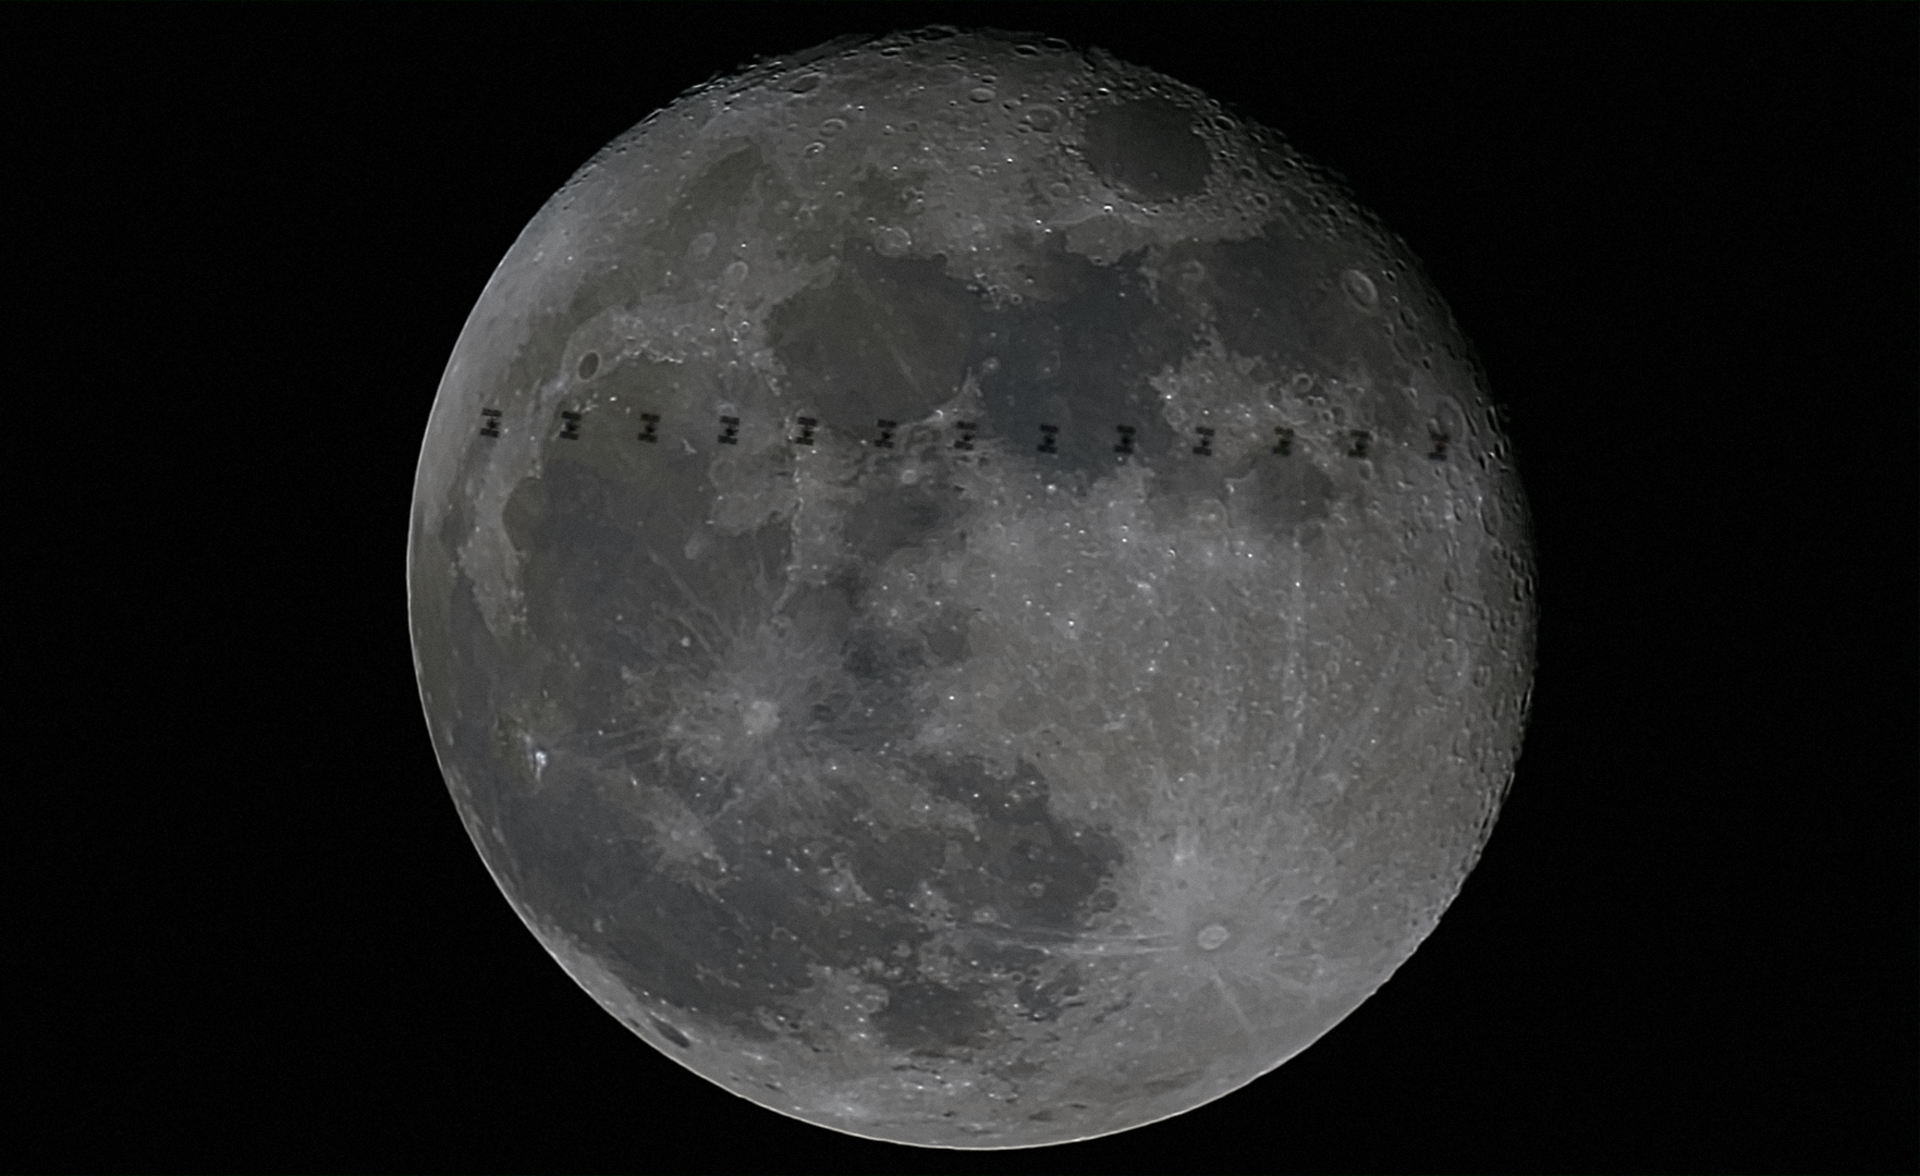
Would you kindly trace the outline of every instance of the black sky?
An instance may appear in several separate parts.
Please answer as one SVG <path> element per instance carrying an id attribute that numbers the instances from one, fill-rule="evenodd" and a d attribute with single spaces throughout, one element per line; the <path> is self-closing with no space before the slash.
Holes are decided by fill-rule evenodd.
<path id="1" fill-rule="evenodd" d="M 1098 5 L 12 7 L 0 15 L 18 143 L 13 189 L 21 385 L 13 417 L 28 614 L 17 639 L 34 667 L 19 785 L 17 1072 L 30 1076 L 5 1149 L 20 1168 L 54 1171 L 1908 1171 L 1916 1158 L 1916 500 L 1916 7 L 1910 5 L 1442 6 Z M 1020 28 L 1096 45 L 1191 83 L 1273 125 L 1348 181 L 1426 263 L 1506 402 L 1537 531 L 1543 612 L 1534 716 L 1509 809 L 1459 901 L 1399 976 L 1319 1044 L 1245 1092 L 1166 1124 L 1079 1147 L 994 1155 L 915 1152 L 833 1137 L 708 1090 L 600 1013 L 522 929 L 481 866 L 440 783 L 411 675 L 402 566 L 414 460 L 442 367 L 490 272 L 534 211 L 602 144 L 687 88 L 748 61 L 850 33 L 933 23 Z"/>

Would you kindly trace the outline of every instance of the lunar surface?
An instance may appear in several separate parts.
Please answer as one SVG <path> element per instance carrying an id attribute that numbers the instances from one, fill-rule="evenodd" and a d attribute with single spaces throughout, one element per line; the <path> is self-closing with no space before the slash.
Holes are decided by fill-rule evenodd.
<path id="1" fill-rule="evenodd" d="M 410 620 L 424 708 L 448 787 L 485 864 L 529 929 L 605 1009 L 693 1074 L 777 1113 L 862 1137 L 957 1148 L 1019 1147 L 1097 1137 L 1172 1116 L 1238 1089 L 1313 1043 L 1380 986 L 1434 928 L 1487 841 L 1520 745 L 1532 674 L 1533 584 L 1525 507 L 1479 368 L 1409 251 L 1284 140 L 1171 79 L 1056 42 L 941 30 L 828 45 L 689 92 L 594 157 L 531 221 L 478 300 L 440 385 L 418 469 L 409 551 Z"/>

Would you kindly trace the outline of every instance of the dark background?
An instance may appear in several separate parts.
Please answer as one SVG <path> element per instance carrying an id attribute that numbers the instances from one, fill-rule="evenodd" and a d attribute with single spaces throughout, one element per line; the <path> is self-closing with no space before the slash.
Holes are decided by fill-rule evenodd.
<path id="1" fill-rule="evenodd" d="M 0 15 L 10 110 L 17 389 L 8 415 L 19 557 L 13 800 L 11 1102 L 0 1166 L 57 1171 L 1461 1171 L 1905 1171 L 1916 1165 L 1916 599 L 1916 8 L 1912 6 L 710 6 L 12 7 Z M 935 1153 L 857 1141 L 780 1119 L 690 1077 L 599 1011 L 520 926 L 473 852 L 439 778 L 411 674 L 403 563 L 413 466 L 436 385 L 469 309 L 523 224 L 595 149 L 686 88 L 746 61 L 854 32 L 941 22 L 1031 30 L 1100 45 L 1236 103 L 1342 174 L 1428 265 L 1505 399 L 1536 525 L 1543 608 L 1533 717 L 1513 796 L 1483 861 L 1435 934 L 1383 990 L 1310 1050 L 1243 1092 L 1172 1121 L 1105 1140 L 1031 1153 Z"/>

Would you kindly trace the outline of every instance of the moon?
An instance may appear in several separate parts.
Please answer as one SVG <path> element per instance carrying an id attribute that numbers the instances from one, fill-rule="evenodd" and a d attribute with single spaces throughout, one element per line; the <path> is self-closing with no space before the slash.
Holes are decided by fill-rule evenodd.
<path id="1" fill-rule="evenodd" d="M 1152 1123 L 1230 1094 L 1311 1045 L 1379 988 L 1434 928 L 1486 844 L 1521 746 L 1533 666 L 1534 580 L 1526 505 L 1481 368 L 1409 249 L 1286 141 L 1175 80 L 1063 42 L 942 30 L 836 42 L 699 87 L 604 148 L 536 214 L 481 293 L 440 383 L 418 465 L 408 552 L 410 622 L 422 703 L 447 786 L 485 865 L 534 936 L 605 1010 L 694 1075 L 777 1113 L 854 1136 L 948 1148 L 1009 1148 L 1087 1139 Z"/>

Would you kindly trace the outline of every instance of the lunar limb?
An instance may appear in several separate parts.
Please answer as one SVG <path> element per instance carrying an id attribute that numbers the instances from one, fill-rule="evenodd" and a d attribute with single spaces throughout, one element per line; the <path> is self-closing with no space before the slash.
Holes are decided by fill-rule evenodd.
<path id="1" fill-rule="evenodd" d="M 608 146 L 541 210 L 499 266 L 456 345 L 430 419 L 418 472 L 409 553 L 410 613 L 425 712 L 456 807 L 502 892 L 563 967 L 611 1013 L 694 1074 L 778 1113 L 860 1136 L 951 1148 L 1017 1147 L 1087 1138 L 1147 1124 L 1231 1093 L 1305 1048 L 1376 990 L 1434 927 L 1488 838 L 1519 749 L 1532 673 L 1533 580 L 1524 501 L 1478 367 L 1408 250 L 1279 137 L 1168 78 L 1056 42 L 940 31 L 831 44 L 697 89 Z"/>

